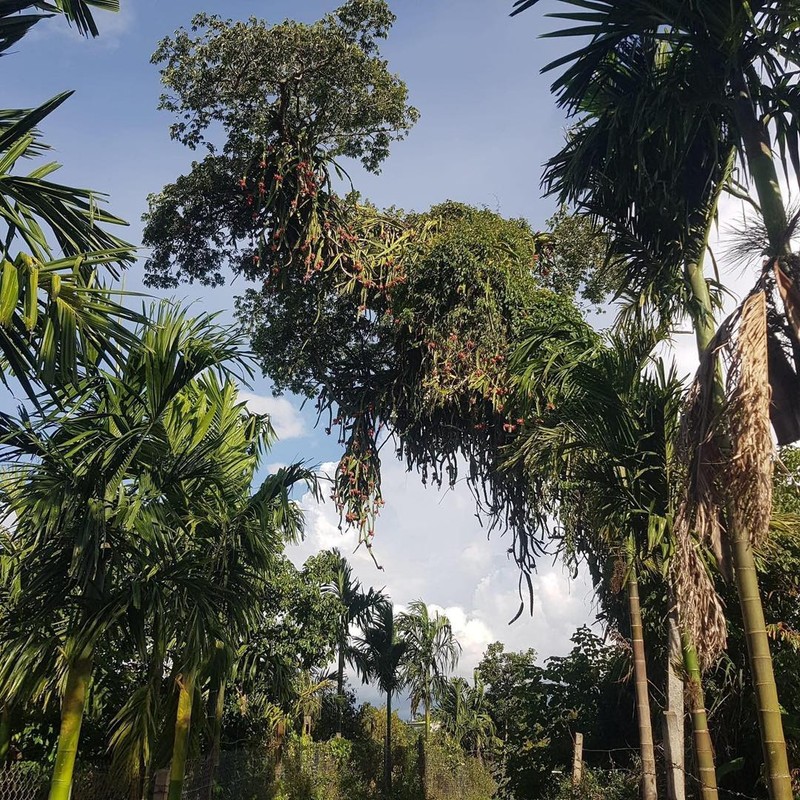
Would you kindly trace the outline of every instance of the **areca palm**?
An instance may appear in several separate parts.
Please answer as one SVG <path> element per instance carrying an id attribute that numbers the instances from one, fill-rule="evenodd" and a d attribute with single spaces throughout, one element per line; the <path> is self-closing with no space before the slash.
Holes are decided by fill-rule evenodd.
<path id="1" fill-rule="evenodd" d="M 516 456 L 524 461 L 534 479 L 540 481 L 540 518 L 549 526 L 548 517 L 555 514 L 566 548 L 590 557 L 606 575 L 613 565 L 613 588 L 625 588 L 634 659 L 634 673 L 642 766 L 642 794 L 648 800 L 656 798 L 656 776 L 640 593 L 640 573 L 669 552 L 668 528 L 671 511 L 669 454 L 677 420 L 680 386 L 674 374 L 649 358 L 655 340 L 649 335 L 632 339 L 615 336 L 605 341 L 587 329 L 573 332 L 572 339 L 562 330 L 559 345 L 550 345 L 552 331 L 543 331 L 525 343 L 517 358 L 521 388 L 538 399 L 536 411 L 542 421 L 521 435 Z"/>
<path id="2" fill-rule="evenodd" d="M 418 600 L 410 603 L 408 610 L 398 616 L 398 630 L 406 645 L 406 659 L 403 669 L 404 681 L 410 692 L 412 714 L 416 714 L 420 706 L 424 708 L 425 738 L 429 739 L 431 712 L 435 699 L 439 697 L 445 685 L 448 672 L 456 667 L 461 648 L 454 635 L 448 618 L 437 611 L 432 616 L 425 602 Z"/>
<path id="3" fill-rule="evenodd" d="M 301 481 L 315 489 L 314 475 L 300 465 L 292 465 L 269 476 L 252 496 L 249 490 L 262 456 L 275 439 L 266 417 L 246 413 L 232 383 L 220 384 L 214 375 L 205 375 L 180 395 L 164 417 L 165 440 L 169 443 L 148 475 L 164 502 L 160 524 L 175 537 L 175 567 L 181 581 L 167 585 L 168 602 L 163 613 L 171 630 L 179 703 L 171 768 L 169 797 L 181 797 L 195 686 L 204 666 L 213 662 L 211 695 L 215 698 L 214 749 L 218 748 L 218 735 L 226 682 L 235 653 L 258 623 L 259 605 L 255 602 L 286 539 L 296 540 L 302 531 L 302 515 L 289 496 L 293 485 Z"/>
<path id="4" fill-rule="evenodd" d="M 404 687 L 403 663 L 406 656 L 407 644 L 400 636 L 392 605 L 389 601 L 379 605 L 369 623 L 360 636 L 355 639 L 356 655 L 354 662 L 357 670 L 365 682 L 374 680 L 380 690 L 386 694 L 386 706 L 387 722 L 384 755 L 384 792 L 386 798 L 390 798 L 392 793 L 392 697 Z"/>
<path id="5" fill-rule="evenodd" d="M 353 665 L 356 653 L 351 643 L 351 626 L 356 625 L 363 630 L 369 624 L 370 616 L 380 604 L 387 602 L 384 593 L 371 587 L 365 592 L 360 582 L 354 578 L 351 565 L 337 548 L 331 552 L 333 576 L 331 580 L 323 587 L 323 591 L 331 594 L 340 602 L 340 615 L 338 621 L 337 648 L 337 702 L 338 706 L 337 727 L 337 736 L 341 736 L 343 717 L 344 689 L 344 672 L 346 664 Z"/>
<path id="6" fill-rule="evenodd" d="M 440 695 L 439 704 L 435 712 L 435 718 L 440 724 L 445 733 L 460 746 L 475 754 L 479 761 L 482 761 L 482 754 L 487 746 L 495 737 L 495 727 L 486 705 L 484 686 L 477 672 L 472 686 L 463 678 L 453 678 L 447 681 Z"/>
<path id="7" fill-rule="evenodd" d="M 141 348 L 130 351 L 116 374 L 105 374 L 85 387 L 68 416 L 54 425 L 35 426 L 6 420 L 8 440 L 35 460 L 20 462 L 6 483 L 6 505 L 16 516 L 14 541 L 21 553 L 9 575 L 15 621 L 12 638 L 7 644 L 2 683 L 10 695 L 27 676 L 26 664 L 47 662 L 47 654 L 58 648 L 61 727 L 50 795 L 52 800 L 69 797 L 87 689 L 91 680 L 93 655 L 100 638 L 115 630 L 126 613 L 130 622 L 140 616 L 158 582 L 154 579 L 163 563 L 164 541 L 140 535 L 142 518 L 151 511 L 132 479 L 158 458 L 165 416 L 180 393 L 207 369 L 227 369 L 226 364 L 239 359 L 241 340 L 206 316 L 193 320 L 167 305 L 161 305 L 154 323 L 141 331 Z"/>
<path id="8" fill-rule="evenodd" d="M 19 172 L 20 166 L 47 153 L 49 149 L 37 129 L 72 93 L 65 91 L 33 109 L 0 109 L 0 379 L 16 378 L 30 397 L 36 396 L 35 382 L 38 378 L 48 387 L 77 380 L 83 368 L 93 365 L 99 353 L 118 358 L 118 348 L 131 346 L 133 339 L 123 321 L 142 321 L 140 316 L 126 309 L 100 286 L 99 275 L 118 277 L 118 270 L 135 261 L 134 248 L 104 229 L 106 225 L 121 225 L 123 221 L 103 209 L 98 193 L 53 182 L 51 175 L 60 166 L 52 161 Z M 0 0 L 0 55 L 25 35 L 39 20 L 61 13 L 84 34 L 98 35 L 91 8 L 118 10 L 117 0 L 57 0 L 55 4 Z"/>
<path id="9" fill-rule="evenodd" d="M 619 200 L 604 203 L 629 231 L 642 220 L 638 203 L 648 207 L 647 188 L 662 176 L 667 191 L 688 197 L 679 177 L 693 172 L 706 178 L 706 191 L 715 194 L 715 182 L 726 184 L 742 194 L 726 167 L 738 153 L 744 181 L 753 185 L 758 202 L 751 201 L 764 223 L 764 249 L 779 279 L 797 286 L 799 277 L 790 254 L 790 230 L 776 166 L 776 150 L 786 176 L 800 174 L 800 107 L 794 74 L 798 66 L 800 10 L 795 5 L 771 0 L 739 3 L 673 0 L 656 4 L 635 0 L 619 2 L 564 0 L 569 9 L 558 16 L 568 21 L 569 27 L 552 35 L 588 35 L 590 43 L 548 66 L 549 70 L 568 65 L 553 87 L 569 114 L 589 116 L 589 126 L 613 131 L 605 150 L 633 162 L 640 172 L 629 181 L 622 179 Z M 792 796 L 781 717 L 755 569 L 752 535 L 729 501 L 726 520 L 754 678 L 770 794 L 773 800 Z M 626 104 L 615 101 L 598 109 L 594 102 L 611 86 L 631 54 L 645 50 L 658 54 L 651 84 L 633 85 L 637 115 L 628 119 L 628 131 L 610 124 L 613 115 Z M 794 401 L 784 404 L 785 395 L 797 391 L 797 370 L 790 367 L 778 341 L 769 357 L 781 363 L 769 377 L 774 389 L 774 423 L 781 441 L 800 437 L 800 426 Z M 701 268 L 689 273 L 699 350 L 707 349 L 713 329 Z M 595 184 L 615 178 L 607 167 L 594 172 L 593 186 L 569 171 L 580 148 L 564 155 L 555 177 L 573 195 L 604 195 Z M 631 156 L 628 145 L 661 136 L 662 124 L 673 131 L 659 154 L 667 168 L 660 174 Z M 790 293 L 783 298 L 790 324 L 784 326 L 793 350 L 798 340 Z M 518 0 L 515 14 L 535 4 L 538 0 Z M 632 177 L 632 169 L 622 170 L 621 176 Z"/>

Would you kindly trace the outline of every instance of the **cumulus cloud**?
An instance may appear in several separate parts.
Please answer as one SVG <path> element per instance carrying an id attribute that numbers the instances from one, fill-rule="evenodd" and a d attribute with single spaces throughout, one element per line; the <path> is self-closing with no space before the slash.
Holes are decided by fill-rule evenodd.
<path id="1" fill-rule="evenodd" d="M 401 464 L 387 460 L 383 472 L 383 491 L 386 505 L 377 523 L 374 549 L 380 570 L 364 547 L 358 548 L 358 537 L 354 529 L 339 530 L 339 519 L 331 501 L 319 504 L 308 494 L 302 501 L 306 519 L 306 539 L 288 552 L 297 565 L 319 550 L 337 546 L 349 559 L 356 575 L 366 586 L 385 587 L 399 613 L 418 598 L 448 617 L 463 649 L 457 673 L 470 678 L 490 642 L 503 641 L 507 650 L 522 650 L 533 647 L 542 657 L 565 654 L 571 648 L 570 638 L 578 626 L 594 620 L 591 588 L 587 576 L 582 573 L 573 581 L 561 565 L 546 559 L 532 578 L 535 596 L 532 616 L 527 609 L 511 626 L 508 622 L 519 612 L 519 571 L 507 553 L 507 542 L 500 537 L 488 538 L 475 515 L 475 506 L 467 487 L 460 483 L 455 489 L 441 491 L 423 486 L 416 474 L 406 472 Z M 372 690 L 358 692 L 363 699 L 380 700 Z M 331 475 L 336 464 L 323 464 L 321 471 Z"/>
<path id="2" fill-rule="evenodd" d="M 252 413 L 269 415 L 271 421 L 279 440 L 283 441 L 289 439 L 302 437 L 307 433 L 304 421 L 296 407 L 286 398 L 261 395 L 246 391 L 239 391 L 239 397 L 245 401 L 247 407 Z"/>

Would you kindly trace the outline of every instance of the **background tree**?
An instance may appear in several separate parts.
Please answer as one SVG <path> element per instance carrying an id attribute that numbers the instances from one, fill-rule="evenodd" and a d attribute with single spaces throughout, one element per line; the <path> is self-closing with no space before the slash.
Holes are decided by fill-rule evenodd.
<path id="1" fill-rule="evenodd" d="M 454 635 L 448 618 L 437 611 L 432 616 L 426 603 L 417 600 L 410 603 L 407 611 L 398 615 L 397 628 L 406 648 L 403 670 L 403 683 L 409 688 L 412 714 L 416 715 L 421 705 L 424 711 L 425 739 L 429 739 L 430 734 L 431 712 L 435 703 L 440 697 L 446 685 L 447 674 L 456 667 L 461 648 Z"/>
<path id="2" fill-rule="evenodd" d="M 377 591 L 371 587 L 365 591 L 360 582 L 354 578 L 351 565 L 338 549 L 319 553 L 307 567 L 319 569 L 326 578 L 324 591 L 332 595 L 338 602 L 337 629 L 337 659 L 336 684 L 338 701 L 342 709 L 337 726 L 337 735 L 341 735 L 345 700 L 344 689 L 345 668 L 347 664 L 353 665 L 356 652 L 351 643 L 351 627 L 356 625 L 362 630 L 369 625 L 370 616 L 387 599 L 381 590 Z"/>
<path id="3" fill-rule="evenodd" d="M 385 798 L 392 797 L 392 697 L 404 687 L 403 670 L 403 662 L 406 655 L 407 645 L 399 636 L 392 605 L 388 602 L 379 606 L 370 623 L 356 642 L 358 656 L 355 662 L 358 671 L 364 681 L 374 680 L 380 690 L 386 694 L 386 736 L 384 750 L 384 772 L 383 779 Z"/>

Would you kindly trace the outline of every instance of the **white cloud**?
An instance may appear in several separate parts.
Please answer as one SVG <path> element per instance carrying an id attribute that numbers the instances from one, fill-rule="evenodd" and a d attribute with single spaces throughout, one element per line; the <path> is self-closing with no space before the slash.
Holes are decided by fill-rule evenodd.
<path id="1" fill-rule="evenodd" d="M 239 391 L 239 397 L 245 401 L 247 407 L 252 413 L 261 414 L 268 414 L 278 437 L 280 441 L 304 436 L 306 432 L 305 424 L 299 412 L 287 398 L 260 395 L 246 391 Z"/>
<path id="2" fill-rule="evenodd" d="M 385 587 L 399 612 L 418 598 L 448 616 L 463 649 L 457 673 L 469 678 L 489 643 L 502 640 L 508 650 L 523 650 L 533 647 L 542 658 L 567 653 L 571 646 L 569 639 L 578 626 L 594 620 L 591 585 L 583 572 L 573 582 L 560 564 L 542 561 L 539 572 L 533 575 L 534 595 L 533 616 L 527 609 L 513 625 L 508 624 L 519 610 L 518 570 L 507 554 L 507 540 L 494 536 L 487 541 L 486 530 L 477 522 L 473 499 L 463 482 L 452 490 L 439 491 L 424 487 L 416 474 L 406 472 L 401 464 L 386 460 L 383 469 L 383 491 L 386 505 L 376 524 L 375 555 L 383 570 L 377 569 L 365 547 L 357 548 L 358 538 L 354 529 L 339 530 L 338 516 L 331 500 L 318 505 L 309 494 L 302 501 L 306 516 L 306 541 L 289 549 L 289 556 L 298 564 L 321 549 L 339 547 L 352 563 L 355 574 L 366 586 Z M 324 464 L 320 471 L 331 474 L 336 464 Z M 373 699 L 373 692 L 359 690 L 361 697 Z"/>

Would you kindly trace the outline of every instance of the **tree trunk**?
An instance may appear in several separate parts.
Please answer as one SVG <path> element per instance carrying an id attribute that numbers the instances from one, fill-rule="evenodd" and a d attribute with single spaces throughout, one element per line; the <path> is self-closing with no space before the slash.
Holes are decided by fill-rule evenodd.
<path id="1" fill-rule="evenodd" d="M 793 795 L 781 714 L 758 582 L 753 551 L 748 536 L 739 531 L 731 531 L 731 540 L 735 575 L 740 603 L 760 726 L 767 781 L 771 800 L 792 800 Z"/>
<path id="2" fill-rule="evenodd" d="M 386 707 L 387 719 L 384 761 L 384 782 L 385 800 L 390 800 L 392 793 L 392 717 L 391 692 L 387 692 L 387 703 Z"/>
<path id="3" fill-rule="evenodd" d="M 636 695 L 636 704 L 642 766 L 642 800 L 657 800 L 656 772 L 652 726 L 649 699 L 649 693 L 638 583 L 634 565 L 629 566 L 630 571 L 627 584 L 634 665 L 634 676 Z"/>
<path id="4" fill-rule="evenodd" d="M 212 740 L 209 761 L 207 796 L 207 800 L 212 800 L 214 782 L 220 759 L 222 720 L 224 709 L 226 686 L 224 678 L 220 678 L 216 688 L 211 692 L 210 701 Z"/>
<path id="5" fill-rule="evenodd" d="M 193 702 L 194 696 L 194 683 L 195 677 L 192 672 L 187 675 L 178 677 L 179 696 L 175 727 L 173 749 L 170 767 L 169 786 L 167 800 L 181 800 L 185 775 L 187 754 Z"/>
<path id="6" fill-rule="evenodd" d="M 667 618 L 668 632 L 668 640 L 666 674 L 666 704 L 664 712 L 663 738 L 667 777 L 668 800 L 685 800 L 685 742 L 684 719 L 684 683 L 679 666 L 682 661 L 682 649 L 677 617 L 677 610 L 673 609 Z"/>
<path id="7" fill-rule="evenodd" d="M 697 765 L 701 796 L 701 800 L 718 800 L 718 794 L 713 746 L 708 726 L 700 668 L 696 650 L 688 635 L 683 636 L 683 656 L 688 682 L 688 692 L 692 722 L 694 748 Z"/>
<path id="8" fill-rule="evenodd" d="M 748 170 L 755 186 L 759 202 L 761 213 L 768 237 L 772 256 L 779 257 L 790 253 L 790 244 L 787 234 L 787 217 L 773 155 L 769 132 L 766 126 L 757 117 L 745 76 L 739 71 L 734 77 L 732 82 L 735 93 L 735 112 L 736 120 L 743 143 Z"/>
<path id="9" fill-rule="evenodd" d="M 68 666 L 66 685 L 61 705 L 61 719 L 56 757 L 48 800 L 69 800 L 71 794 L 74 770 L 86 697 L 92 671 L 92 652 L 86 650 Z"/>
<path id="10" fill-rule="evenodd" d="M 11 714 L 10 705 L 6 703 L 0 709 L 0 767 L 7 762 L 10 754 L 10 750 L 12 731 Z"/>
<path id="11" fill-rule="evenodd" d="M 343 683 L 344 679 L 345 656 L 344 653 L 344 646 L 340 641 L 338 656 L 337 681 L 337 725 L 336 738 L 342 737 L 343 725 L 344 691 Z"/>

